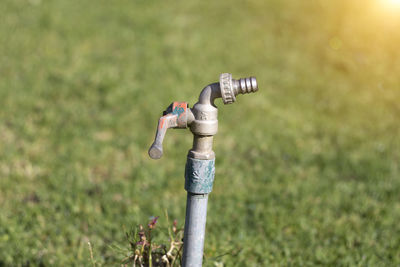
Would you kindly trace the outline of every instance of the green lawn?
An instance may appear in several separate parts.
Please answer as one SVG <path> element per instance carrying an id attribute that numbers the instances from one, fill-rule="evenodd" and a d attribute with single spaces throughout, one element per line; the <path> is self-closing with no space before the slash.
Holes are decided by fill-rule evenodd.
<path id="1" fill-rule="evenodd" d="M 205 254 L 205 266 L 311 266 L 400 266 L 400 9 L 385 7 L 382 0 L 297 1 L 293 0 L 246 1 L 26 0 L 2 0 L 0 10 L 0 266 L 90 266 L 88 240 L 92 244 L 95 262 L 108 266 L 118 266 L 124 257 L 115 247 L 129 248 L 124 231 L 140 223 L 147 223 L 149 217 L 160 215 L 160 228 L 166 227 L 165 210 L 183 226 L 186 196 L 183 174 L 187 150 L 191 148 L 192 136 L 189 130 L 171 130 L 166 135 L 163 159 L 155 162 L 148 157 L 147 150 L 153 140 L 158 118 L 171 101 L 187 101 L 193 106 L 205 84 L 217 81 L 220 73 L 229 72 L 236 78 L 256 75 L 260 90 L 255 94 L 238 96 L 236 104 L 224 106 L 219 99 L 219 131 L 213 140 L 216 157 L 216 180 L 209 202 Z"/>

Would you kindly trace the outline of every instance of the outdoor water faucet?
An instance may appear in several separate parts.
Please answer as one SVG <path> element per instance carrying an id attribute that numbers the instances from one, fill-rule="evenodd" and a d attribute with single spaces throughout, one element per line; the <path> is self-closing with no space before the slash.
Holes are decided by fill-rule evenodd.
<path id="1" fill-rule="evenodd" d="M 212 190 L 215 172 L 215 155 L 212 149 L 213 137 L 217 132 L 218 128 L 218 122 L 217 118 L 218 110 L 214 103 L 214 99 L 222 97 L 224 104 L 230 104 L 236 101 L 237 94 L 244 94 L 258 91 L 258 86 L 255 78 L 253 77 L 236 80 L 232 79 L 232 75 L 228 73 L 221 74 L 219 83 L 214 83 L 207 86 L 203 89 L 196 104 L 190 109 L 186 102 L 174 102 L 164 111 L 163 115 L 159 120 L 155 140 L 150 148 L 148 152 L 151 158 L 158 159 L 163 155 L 162 143 L 168 128 L 185 128 L 189 127 L 194 136 L 193 147 L 189 151 L 185 168 L 185 189 L 187 192 L 187 199 L 182 264 L 185 267 L 199 267 L 202 265 L 205 231 L 208 197 L 208 195 Z"/>
<path id="2" fill-rule="evenodd" d="M 203 136 L 212 136 L 216 134 L 218 129 L 217 108 L 214 104 L 214 99 L 222 97 L 224 104 L 230 104 L 236 101 L 236 96 L 239 94 L 244 94 L 258 91 L 258 85 L 255 77 L 244 78 L 237 80 L 233 79 L 231 73 L 221 73 L 219 83 L 214 83 L 207 86 L 203 89 L 199 97 L 199 101 L 190 109 L 187 102 L 174 102 L 163 112 L 163 116 L 159 120 L 155 139 L 148 152 L 150 157 L 153 159 L 160 159 L 163 153 L 162 143 L 168 128 L 186 128 L 189 126 L 194 135 Z"/>

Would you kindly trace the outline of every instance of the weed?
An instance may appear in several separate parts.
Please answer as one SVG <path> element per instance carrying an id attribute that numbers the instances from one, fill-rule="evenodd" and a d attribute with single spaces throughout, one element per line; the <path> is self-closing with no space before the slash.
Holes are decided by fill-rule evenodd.
<path id="1" fill-rule="evenodd" d="M 155 231 L 157 231 L 156 225 L 158 221 L 158 217 L 153 217 L 147 225 L 147 227 L 140 225 L 132 229 L 128 232 L 126 232 L 126 238 L 129 243 L 129 255 L 122 260 L 123 264 L 131 263 L 133 266 L 148 267 L 169 267 L 180 266 L 182 253 L 183 241 L 182 242 L 183 234 L 183 229 L 178 229 L 176 220 L 173 221 L 172 225 L 168 225 L 168 232 L 169 242 L 166 244 L 156 241 L 154 237 Z"/>

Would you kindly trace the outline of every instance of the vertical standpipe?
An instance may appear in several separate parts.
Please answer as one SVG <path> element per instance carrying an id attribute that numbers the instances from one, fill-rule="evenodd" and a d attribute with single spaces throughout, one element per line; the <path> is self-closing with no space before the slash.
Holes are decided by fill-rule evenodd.
<path id="1" fill-rule="evenodd" d="M 200 266 L 202 265 L 205 234 L 206 218 L 207 214 L 207 210 L 208 194 L 195 194 L 188 192 L 187 194 L 186 217 L 185 221 L 184 242 L 183 266 Z"/>
<path id="2" fill-rule="evenodd" d="M 183 261 L 183 266 L 188 267 L 195 267 L 202 266 L 205 232 L 207 211 L 208 195 L 212 190 L 215 173 L 215 155 L 212 149 L 213 136 L 200 136 L 194 135 L 193 148 L 189 151 L 185 168 L 185 189 L 187 192 L 187 201 L 185 223 Z"/>
<path id="3" fill-rule="evenodd" d="M 187 102 L 173 102 L 164 113 L 164 116 L 159 119 L 155 140 L 149 150 L 150 158 L 157 159 L 161 158 L 163 154 L 162 143 L 168 128 L 185 128 L 189 127 L 194 135 L 193 147 L 188 153 L 185 171 L 185 189 L 187 192 L 187 202 L 184 235 L 183 267 L 198 267 L 202 266 L 207 209 L 208 195 L 212 190 L 215 172 L 215 155 L 212 150 L 213 136 L 217 133 L 218 127 L 218 119 L 217 121 L 218 110 L 214 103 L 215 98 L 222 98 L 224 104 L 230 104 L 235 102 L 237 94 L 245 94 L 258 91 L 258 87 L 256 79 L 252 77 L 235 80 L 230 73 L 221 73 L 219 83 L 214 83 L 207 86 L 203 89 L 199 97 L 199 101 L 189 110 Z"/>

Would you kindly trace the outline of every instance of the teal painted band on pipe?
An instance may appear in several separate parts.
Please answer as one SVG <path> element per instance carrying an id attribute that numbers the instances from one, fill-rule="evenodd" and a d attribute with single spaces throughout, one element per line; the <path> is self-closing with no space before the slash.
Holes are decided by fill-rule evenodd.
<path id="1" fill-rule="evenodd" d="M 185 190 L 192 193 L 197 194 L 207 194 L 211 192 L 213 185 L 215 173 L 215 159 L 209 160 L 201 160 L 188 157 L 187 160 L 185 170 Z"/>

